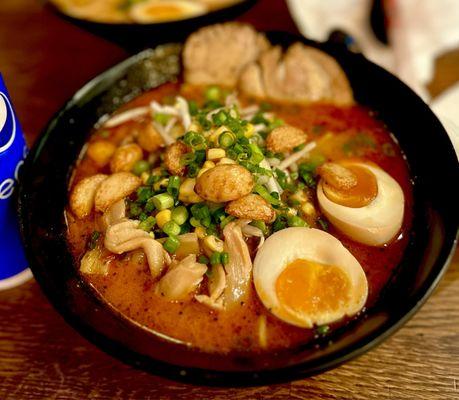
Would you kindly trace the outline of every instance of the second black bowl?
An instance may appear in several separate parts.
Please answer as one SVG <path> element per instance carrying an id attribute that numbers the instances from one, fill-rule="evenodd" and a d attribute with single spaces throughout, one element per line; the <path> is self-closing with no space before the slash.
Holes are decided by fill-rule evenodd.
<path id="1" fill-rule="evenodd" d="M 130 23 L 105 23 L 75 18 L 63 13 L 57 7 L 52 6 L 64 19 L 98 36 L 100 36 L 121 46 L 130 52 L 134 52 L 144 48 L 167 42 L 180 41 L 185 38 L 192 32 L 203 26 L 220 22 L 229 21 L 249 10 L 258 0 L 241 0 L 233 4 L 192 18 L 167 22 L 146 24 Z"/>

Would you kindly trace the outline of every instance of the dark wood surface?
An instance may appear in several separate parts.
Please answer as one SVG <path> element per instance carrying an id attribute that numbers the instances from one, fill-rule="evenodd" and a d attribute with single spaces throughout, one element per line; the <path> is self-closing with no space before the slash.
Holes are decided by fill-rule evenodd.
<path id="1" fill-rule="evenodd" d="M 306 379 L 284 384 L 244 389 L 224 389 L 196 386 L 169 381 L 132 368 L 103 353 L 72 330 L 47 302 L 36 283 L 32 281 L 18 288 L 0 293 L 0 399 L 246 399 L 426 399 L 459 399 L 459 253 L 454 260 L 439 287 L 418 314 L 398 332 L 382 345 L 357 359 L 331 371 Z M 124 58 L 127 54 L 118 47 L 77 28 L 62 20 L 38 0 L 0 0 L 0 69 L 7 83 L 29 143 L 33 142 L 50 117 L 76 89 L 96 74 Z M 284 3 L 280 0 L 263 0 L 241 19 L 254 23 L 259 29 L 279 29 L 296 31 Z M 436 95 L 459 78 L 459 52 L 452 52 L 439 59 L 436 76 L 429 88 Z"/>

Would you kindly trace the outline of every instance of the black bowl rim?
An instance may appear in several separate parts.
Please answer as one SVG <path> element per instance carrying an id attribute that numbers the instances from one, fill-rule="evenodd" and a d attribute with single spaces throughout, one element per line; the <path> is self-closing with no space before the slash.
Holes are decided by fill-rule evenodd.
<path id="1" fill-rule="evenodd" d="M 127 29 L 135 27 L 141 29 L 142 27 L 147 28 L 164 29 L 172 27 L 175 25 L 183 23 L 195 24 L 195 26 L 199 26 L 202 20 L 218 19 L 228 13 L 243 13 L 253 6 L 258 0 L 238 0 L 237 2 L 193 17 L 181 19 L 162 22 L 152 23 L 120 22 L 113 22 L 115 23 L 98 21 L 76 17 L 66 13 L 58 6 L 51 1 L 49 3 L 62 17 L 78 24 L 83 24 L 89 26 L 96 26 L 117 29 Z"/>
<path id="2" fill-rule="evenodd" d="M 459 225 L 454 237 L 445 238 L 445 242 L 436 262 L 437 267 L 430 272 L 422 287 L 417 291 L 411 302 L 403 305 L 403 311 L 398 313 L 396 317 L 390 316 L 385 323 L 355 344 L 347 345 L 341 349 L 318 359 L 281 368 L 253 372 L 241 371 L 223 371 L 184 367 L 148 357 L 149 363 L 153 363 L 157 368 L 153 369 L 154 374 L 180 381 L 211 386 L 254 386 L 285 382 L 303 378 L 328 370 L 363 354 L 378 345 L 403 326 L 420 308 L 435 289 L 446 271 L 455 251 L 459 236 Z M 18 209 L 21 233 L 28 260 L 32 271 L 41 288 L 48 299 L 69 325 L 85 338 L 111 355 L 135 367 L 147 370 L 151 369 L 140 360 L 143 356 L 120 343 L 107 339 L 112 342 L 107 345 L 101 343 L 98 332 L 82 321 L 68 309 L 63 308 L 53 300 L 52 296 L 47 293 L 42 282 L 42 277 L 35 272 L 33 255 L 25 234 L 27 222 L 23 206 L 26 201 L 27 193 L 23 185 L 19 185 L 18 194 Z M 84 93 L 93 90 L 98 86 L 103 85 L 108 76 L 117 75 L 153 50 L 146 49 L 116 64 L 90 80 L 77 91 L 51 119 L 32 148 L 24 166 L 24 173 L 33 174 L 33 162 L 39 155 L 53 127 L 65 112 L 73 107 Z M 410 91 L 411 89 L 396 77 L 377 65 L 365 59 L 369 63 Z M 296 36 L 297 40 L 309 43 L 314 43 L 302 37 Z M 138 360 L 132 360 L 131 355 L 137 355 Z M 449 144 L 453 149 L 451 141 L 448 136 Z M 276 32 L 285 36 L 286 32 Z M 185 369 L 191 374 L 183 374 Z M 121 350 L 112 346 L 120 346 Z M 210 373 L 212 378 L 205 376 Z M 444 130 L 442 134 L 447 135 Z"/>

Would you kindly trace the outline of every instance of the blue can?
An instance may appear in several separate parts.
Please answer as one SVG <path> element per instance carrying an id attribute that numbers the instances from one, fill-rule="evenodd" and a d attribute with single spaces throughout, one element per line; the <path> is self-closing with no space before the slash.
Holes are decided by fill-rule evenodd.
<path id="1" fill-rule="evenodd" d="M 31 277 L 31 273 L 28 268 L 20 237 L 14 195 L 14 191 L 19 178 L 20 169 L 27 153 L 27 149 L 22 130 L 16 116 L 3 79 L 0 74 L 0 255 L 0 290 L 10 288 L 20 284 Z"/>

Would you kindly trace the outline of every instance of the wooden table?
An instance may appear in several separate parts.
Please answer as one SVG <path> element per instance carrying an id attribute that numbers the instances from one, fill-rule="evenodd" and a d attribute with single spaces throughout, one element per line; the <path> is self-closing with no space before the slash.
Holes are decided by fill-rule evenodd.
<path id="1" fill-rule="evenodd" d="M 32 281 L 16 289 L 0 293 L 0 399 L 192 399 L 262 399 L 266 398 L 349 399 L 459 399 L 459 252 L 455 258 L 440 286 L 424 307 L 410 322 L 383 344 L 365 355 L 338 368 L 311 378 L 284 384 L 245 389 L 211 388 L 188 385 L 166 380 L 132 368 L 103 353 L 72 330 L 47 302 L 36 283 Z M 116 46 L 89 34 L 63 21 L 37 0 L 1 0 L 0 5 L 0 69 L 7 83 L 29 143 L 33 142 L 50 117 L 76 89 L 91 77 L 124 58 L 127 54 Z M 279 0 L 263 0 L 241 19 L 254 23 L 259 29 L 281 29 L 295 31 L 294 25 L 283 2 Z M 459 52 L 454 52 L 439 59 L 436 77 L 430 87 L 432 93 L 436 94 L 459 78 Z"/>

